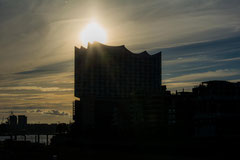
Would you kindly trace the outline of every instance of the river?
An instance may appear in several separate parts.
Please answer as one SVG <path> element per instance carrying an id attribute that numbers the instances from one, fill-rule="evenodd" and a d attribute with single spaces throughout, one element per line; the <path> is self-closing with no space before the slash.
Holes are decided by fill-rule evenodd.
<path id="1" fill-rule="evenodd" d="M 37 140 L 37 135 L 26 135 L 26 141 L 29 141 L 35 143 L 33 142 L 37 142 L 34 140 Z M 40 137 L 39 142 L 43 144 L 47 144 L 47 136 L 45 135 L 40 135 Z M 10 136 L 0 136 L 0 141 L 5 141 L 3 140 L 11 139 Z M 17 136 L 17 140 L 20 141 L 24 141 L 24 136 Z M 48 135 L 48 143 L 50 143 L 53 136 L 54 135 Z"/>

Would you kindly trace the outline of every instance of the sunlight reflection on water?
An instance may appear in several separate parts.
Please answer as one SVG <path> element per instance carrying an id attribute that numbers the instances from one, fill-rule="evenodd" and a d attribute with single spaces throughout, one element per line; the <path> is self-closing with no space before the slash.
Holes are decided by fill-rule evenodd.
<path id="1" fill-rule="evenodd" d="M 34 143 L 34 141 L 35 143 L 37 139 L 37 135 L 26 135 L 26 141 L 29 141 Z M 45 135 L 40 135 L 40 143 L 46 144 L 47 142 L 47 136 Z M 0 136 L 0 141 L 5 141 L 3 140 L 11 139 L 10 136 Z M 17 140 L 20 141 L 24 141 L 24 136 L 17 136 Z M 50 144 L 51 138 L 54 136 L 52 135 L 48 135 L 48 141 Z"/>

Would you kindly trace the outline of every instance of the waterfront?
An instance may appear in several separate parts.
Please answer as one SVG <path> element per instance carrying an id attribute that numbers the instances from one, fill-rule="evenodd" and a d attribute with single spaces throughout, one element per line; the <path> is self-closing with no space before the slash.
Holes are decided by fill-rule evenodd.
<path id="1" fill-rule="evenodd" d="M 33 143 L 37 142 L 36 139 L 37 139 L 37 135 L 26 135 L 26 141 L 29 141 Z M 40 135 L 39 142 L 43 144 L 47 144 L 47 136 L 45 135 Z M 3 141 L 10 139 L 12 138 L 9 136 L 0 136 L 0 142 Z M 21 135 L 17 136 L 17 141 L 24 141 L 24 136 L 19 136 Z M 53 136 L 54 135 L 48 135 L 48 143 L 50 143 Z"/>

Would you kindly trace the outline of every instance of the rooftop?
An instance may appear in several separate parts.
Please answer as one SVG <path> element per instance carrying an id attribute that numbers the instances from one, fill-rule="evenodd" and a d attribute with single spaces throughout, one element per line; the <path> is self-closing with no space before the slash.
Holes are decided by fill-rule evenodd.
<path id="1" fill-rule="evenodd" d="M 75 51 L 79 53 L 87 53 L 93 50 L 97 50 L 99 52 L 108 52 L 113 53 L 111 52 L 120 53 L 125 53 L 135 55 L 148 56 L 152 56 L 159 55 L 161 54 L 158 54 L 162 52 L 159 52 L 155 54 L 150 54 L 146 51 L 145 51 L 138 53 L 134 53 L 129 50 L 124 46 L 126 45 L 114 46 L 110 46 L 97 42 L 93 42 L 95 43 L 88 43 L 88 47 L 86 48 L 82 46 L 80 48 L 76 47 L 75 46 Z"/>

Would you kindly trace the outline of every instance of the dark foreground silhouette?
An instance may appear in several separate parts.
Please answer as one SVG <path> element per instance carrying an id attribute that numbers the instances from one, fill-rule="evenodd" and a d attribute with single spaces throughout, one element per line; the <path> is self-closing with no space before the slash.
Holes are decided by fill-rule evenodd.
<path id="1" fill-rule="evenodd" d="M 238 148 L 240 140 L 236 138 L 232 139 L 218 138 L 212 138 L 208 139 L 204 139 L 172 140 L 166 140 L 147 142 L 142 142 L 142 144 L 132 143 L 116 143 L 105 141 L 105 143 L 101 142 L 96 142 L 89 144 L 82 144 L 74 142 L 69 141 L 65 143 L 54 145 L 46 146 L 39 144 L 34 144 L 27 142 L 20 142 L 8 141 L 1 144 L 1 151 L 0 149 L 1 160 L 9 159 L 13 160 L 22 159 L 51 160 L 56 159 L 62 160 L 81 159 L 85 160 L 94 159 L 115 159 L 119 160 L 126 159 L 148 159 L 146 160 L 164 159 L 168 160 L 172 159 L 176 160 L 183 159 L 201 160 L 224 159 L 233 159 L 239 158 L 238 152 Z M 61 135 L 63 137 L 67 135 Z"/>

